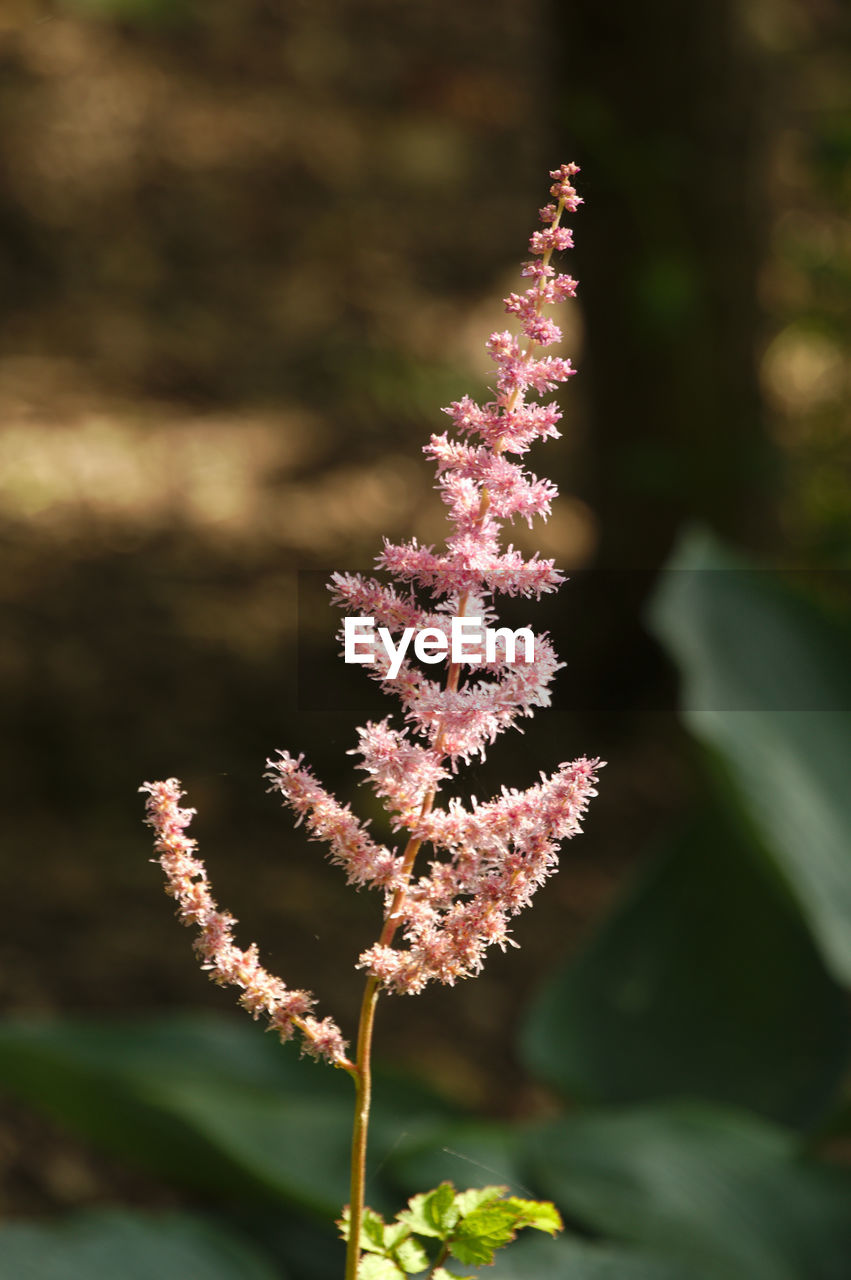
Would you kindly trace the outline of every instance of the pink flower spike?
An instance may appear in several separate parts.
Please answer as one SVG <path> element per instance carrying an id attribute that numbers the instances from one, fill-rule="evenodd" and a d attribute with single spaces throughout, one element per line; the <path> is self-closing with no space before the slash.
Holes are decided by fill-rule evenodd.
<path id="1" fill-rule="evenodd" d="M 498 736 L 550 704 L 552 684 L 562 665 L 548 636 L 498 626 L 497 604 L 502 595 L 529 598 L 556 591 L 565 580 L 554 561 L 503 543 L 504 522 L 549 517 L 557 486 L 522 466 L 523 457 L 537 442 L 559 437 L 560 410 L 555 402 L 539 400 L 575 375 L 570 359 L 544 352 L 562 339 L 562 331 L 546 309 L 575 297 L 576 281 L 555 269 L 551 257 L 574 246 L 572 232 L 560 220 L 582 204 L 572 183 L 579 166 L 567 163 L 551 171 L 550 201 L 539 211 L 543 227 L 530 235 L 531 258 L 520 269 L 529 286 L 503 299 L 513 329 L 492 332 L 485 345 L 495 368 L 489 400 L 479 403 L 467 395 L 445 407 L 451 430 L 433 435 L 423 449 L 436 468 L 436 486 L 449 520 L 442 545 L 385 539 L 372 576 L 335 572 L 329 585 L 334 603 L 377 631 L 365 670 L 400 706 L 401 724 L 388 717 L 361 725 L 351 753 L 401 842 L 379 843 L 350 807 L 325 789 L 300 757 L 283 750 L 267 762 L 266 778 L 313 840 L 321 842 L 350 885 L 379 890 L 385 911 L 379 939 L 357 961 L 371 978 L 364 1009 L 380 987 L 401 994 L 416 994 L 432 981 L 450 984 L 480 972 L 489 948 L 514 946 L 510 924 L 557 868 L 560 842 L 578 834 L 602 764 L 583 756 L 523 790 L 508 788 L 484 803 L 453 798 L 436 808 L 439 792 L 463 764 L 482 757 Z M 156 853 L 181 922 L 197 929 L 195 952 L 212 981 L 237 988 L 239 1002 L 253 1018 L 263 1017 L 283 1041 L 299 1034 L 304 1052 L 345 1068 L 363 1082 L 360 1064 L 349 1062 L 341 1032 L 331 1018 L 317 1018 L 311 993 L 291 990 L 262 966 L 255 944 L 242 951 L 234 940 L 235 919 L 216 904 L 194 840 L 186 833 L 195 810 L 180 807 L 180 783 L 170 779 L 143 785 Z M 472 648 L 453 649 L 456 622 Z"/>
<path id="2" fill-rule="evenodd" d="M 306 1015 L 316 1002 L 308 992 L 289 990 L 283 982 L 262 967 L 254 943 L 244 952 L 234 945 L 232 938 L 233 917 L 219 910 L 212 896 L 203 863 L 195 857 L 187 857 L 187 851 L 195 849 L 195 842 L 182 834 L 196 811 L 181 808 L 179 802 L 183 794 L 179 780 L 172 778 L 165 781 L 143 784 L 138 790 L 147 793 L 145 822 L 153 828 L 160 863 L 167 877 L 166 891 L 178 901 L 178 917 L 185 924 L 202 926 L 195 948 L 211 978 L 220 985 L 234 985 L 241 989 L 240 1002 L 255 1018 L 265 1015 L 271 1028 L 277 1031 L 282 1041 L 288 1039 L 296 1027 L 302 1034 L 305 1050 L 347 1070 L 354 1069 L 345 1054 L 346 1044 L 331 1018 L 320 1024 Z"/>

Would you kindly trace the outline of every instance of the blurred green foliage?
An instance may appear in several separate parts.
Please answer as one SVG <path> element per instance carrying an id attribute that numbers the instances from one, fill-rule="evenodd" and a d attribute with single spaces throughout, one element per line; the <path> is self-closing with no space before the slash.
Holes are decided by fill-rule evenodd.
<path id="1" fill-rule="evenodd" d="M 9 1224 L 3 1228 L 0 1267 L 1 1280 L 93 1280 L 97 1277 L 121 1276 L 123 1280 L 218 1280 L 283 1280 L 285 1274 L 267 1257 L 209 1219 L 187 1214 L 134 1214 L 117 1210 L 87 1211 L 65 1221 L 49 1225 Z"/>
<path id="2" fill-rule="evenodd" d="M 793 1125 L 810 1126 L 830 1106 L 845 1075 L 850 1041 L 846 995 L 827 973 L 799 910 L 760 853 L 721 808 L 706 808 L 640 875 L 579 955 L 541 993 L 526 1028 L 522 1051 L 529 1068 L 568 1094 L 592 1101 L 631 1102 L 671 1096 L 698 1096 L 745 1107 Z"/>
<path id="3" fill-rule="evenodd" d="M 570 518 L 534 532 L 561 561 L 656 569 L 681 523 L 694 513 L 780 564 L 847 566 L 851 545 L 848 471 L 851 280 L 848 7 L 833 0 L 683 4 L 681 0 L 387 5 L 380 0 L 11 0 L 1 15 L 0 256 L 6 349 L 0 362 L 2 523 L 0 667 L 10 708 L 0 777 L 12 780 L 5 997 L 14 1008 L 147 1008 L 207 995 L 149 878 L 127 808 L 138 779 L 164 767 L 186 776 L 245 916 L 286 935 L 287 964 L 345 1005 L 357 983 L 327 941 L 358 938 L 372 922 L 288 849 L 267 812 L 235 798 L 273 743 L 303 747 L 332 786 L 351 726 L 299 716 L 283 674 L 294 668 L 287 569 L 369 558 L 382 534 L 436 537 L 414 459 L 442 403 L 487 382 L 480 337 L 501 322 L 496 284 L 524 239 L 545 166 L 576 154 L 588 203 L 576 225 L 585 343 L 563 442 Z M 566 1240 L 519 1242 L 489 1272 L 499 1280 L 849 1280 L 848 1181 L 837 1165 L 849 1139 L 847 982 L 851 968 L 848 626 L 815 581 L 808 600 L 701 535 L 682 541 L 647 616 L 680 673 L 684 734 L 651 715 L 635 732 L 634 708 L 658 707 L 657 669 L 636 629 L 638 588 L 611 592 L 587 646 L 587 707 L 618 707 L 618 721 L 549 721 L 553 751 L 599 750 L 612 761 L 591 830 L 528 930 L 514 970 L 498 965 L 444 1003 L 395 1004 L 385 1035 L 397 1058 L 447 1046 L 421 1065 L 471 1093 L 490 1088 L 490 1113 L 553 1114 L 551 1124 L 470 1119 L 408 1078 L 380 1080 L 370 1196 L 387 1213 L 428 1184 L 506 1181 L 520 1194 L 555 1196 L 570 1225 Z M 108 1022 L 10 1019 L 0 1038 L 0 1080 L 10 1095 L 148 1174 L 196 1214 L 88 1211 L 51 1224 L 7 1222 L 0 1230 L 0 1280 L 99 1280 L 106 1276 L 329 1280 L 341 1272 L 341 1247 L 326 1224 L 345 1198 L 349 1083 L 282 1050 L 249 1024 L 180 1017 Z M 619 892 L 576 956 L 544 983 L 528 1016 L 516 1019 L 528 971 L 552 964 L 552 940 L 583 930 L 612 882 Z M 582 607 L 566 591 L 563 610 L 572 628 Z M 463 1034 L 483 1061 L 464 1066 Z"/>
<path id="4" fill-rule="evenodd" d="M 832 973 L 847 984 L 851 979 L 851 798 L 847 767 L 851 756 L 851 667 L 851 622 L 780 588 L 778 573 L 749 573 L 743 560 L 704 535 L 685 536 L 672 556 L 660 590 L 649 611 L 652 625 L 675 658 L 682 672 L 682 708 L 685 725 L 717 758 L 754 834 L 792 890 Z"/>
<path id="5" fill-rule="evenodd" d="M 505 1182 L 515 1195 L 552 1198 L 568 1223 L 565 1239 L 516 1245 L 491 1273 L 500 1280 L 543 1274 L 560 1280 L 847 1280 L 851 1246 L 851 1174 L 818 1149 L 842 1126 L 842 1096 L 849 1058 L 849 1012 L 842 989 L 851 832 L 844 777 L 821 752 L 851 759 L 851 714 L 844 670 L 824 657 L 841 651 L 844 624 L 774 579 L 754 572 L 705 534 L 684 537 L 653 599 L 649 615 L 682 672 L 682 713 L 707 764 L 705 805 L 626 892 L 581 953 L 546 985 L 520 1028 L 519 1048 L 530 1070 L 560 1094 L 567 1109 L 545 1121 L 473 1121 L 414 1081 L 398 1077 L 377 1080 L 369 1197 L 378 1211 L 394 1211 L 406 1197 L 438 1182 Z M 216 1280 L 270 1276 L 331 1280 L 340 1266 L 326 1226 L 346 1197 L 350 1085 L 346 1076 L 298 1059 L 246 1022 L 175 1016 L 126 1024 L 12 1020 L 0 1030 L 0 1079 L 7 1090 L 88 1139 L 201 1197 L 218 1219 L 90 1214 L 45 1228 L 8 1224 L 0 1230 L 0 1277 L 57 1280 L 114 1276 L 116 1251 L 133 1243 L 135 1274 L 168 1276 L 192 1256 L 192 1274 Z"/>

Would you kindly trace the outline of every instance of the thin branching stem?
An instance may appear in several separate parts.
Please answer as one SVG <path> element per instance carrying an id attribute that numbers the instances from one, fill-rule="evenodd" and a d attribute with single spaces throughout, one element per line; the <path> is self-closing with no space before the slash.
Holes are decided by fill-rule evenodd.
<path id="1" fill-rule="evenodd" d="M 372 1041 L 376 1008 L 380 990 L 379 980 L 370 975 L 365 985 L 359 1020 L 355 1069 L 351 1074 L 356 1086 L 356 1095 L 351 1154 L 349 1234 L 347 1246 L 345 1280 L 356 1280 L 360 1251 L 360 1240 L 365 1197 L 366 1159 L 372 1087 L 371 1072 Z M 389 945 L 395 935 L 416 858 L 422 843 L 418 837 L 411 837 L 403 856 L 401 872 L 404 881 L 394 896 L 379 939 L 381 945 Z M 451 692 L 457 690 L 460 672 L 459 663 L 449 663 L 446 686 Z M 436 788 L 429 791 L 422 802 L 421 817 L 426 816 L 432 809 L 437 792 Z M 444 736 L 441 728 L 435 739 L 435 750 L 439 752 L 443 746 Z M 466 593 L 459 603 L 459 616 L 466 613 L 467 598 Z"/>

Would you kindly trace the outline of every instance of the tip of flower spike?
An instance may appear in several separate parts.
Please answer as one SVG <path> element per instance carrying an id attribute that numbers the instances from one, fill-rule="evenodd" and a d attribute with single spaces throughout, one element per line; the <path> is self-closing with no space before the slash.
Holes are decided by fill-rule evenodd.
<path id="1" fill-rule="evenodd" d="M 576 192 L 570 180 L 580 171 L 580 167 L 573 163 L 561 165 L 558 169 L 550 171 L 550 177 L 555 180 L 550 189 L 551 194 L 564 202 L 564 206 L 572 212 L 583 202 Z"/>

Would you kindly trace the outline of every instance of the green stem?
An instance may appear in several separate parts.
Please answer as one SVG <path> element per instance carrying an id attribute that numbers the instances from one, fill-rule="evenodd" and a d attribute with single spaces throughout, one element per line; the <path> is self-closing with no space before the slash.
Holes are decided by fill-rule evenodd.
<path id="1" fill-rule="evenodd" d="M 380 991 L 379 979 L 369 976 L 365 986 L 359 1021 L 355 1070 L 352 1074 L 356 1085 L 356 1098 L 351 1157 L 349 1236 L 347 1246 L 345 1280 L 356 1280 L 360 1250 L 360 1239 L 364 1206 L 367 1144 L 371 1097 L 371 1054 L 376 1005 Z M 381 945 L 389 945 L 395 934 L 399 921 L 401 908 L 421 841 L 417 838 L 410 838 L 403 857 L 402 868 L 402 884 L 395 894 L 379 939 Z M 431 792 L 426 798 L 423 807 L 424 814 L 432 807 L 435 792 Z"/>
<path id="2" fill-rule="evenodd" d="M 366 1159 L 372 1085 L 371 1076 L 371 1051 L 376 1007 L 380 989 L 379 979 L 370 976 L 365 986 L 359 1019 L 356 1060 L 351 1074 L 356 1086 L 356 1096 L 351 1155 L 349 1226 L 346 1259 L 345 1280 L 356 1280 L 360 1253 L 360 1241 L 365 1195 Z M 402 858 L 401 884 L 394 894 L 379 940 L 380 945 L 389 946 L 397 930 L 415 861 L 422 843 L 420 838 L 410 837 Z M 450 692 L 457 690 L 460 672 L 459 664 L 451 663 L 448 670 L 446 687 Z M 419 816 L 430 813 L 437 791 L 436 787 L 425 795 Z M 434 751 L 440 754 L 444 741 L 442 725 L 435 738 Z M 459 616 L 466 615 L 467 593 L 459 600 Z M 481 516 L 485 513 L 487 496 L 485 491 Z"/>
<path id="3" fill-rule="evenodd" d="M 445 1243 L 442 1248 L 440 1253 L 434 1263 L 427 1279 L 428 1280 L 433 1280 L 436 1271 L 441 1267 L 448 1257 L 450 1251 L 448 1243 Z"/>
<path id="4" fill-rule="evenodd" d="M 360 1251 L 360 1238 L 364 1206 L 367 1144 L 371 1097 L 371 1050 L 375 1013 L 379 992 L 379 981 L 371 976 L 366 983 L 360 1014 L 357 1049 L 356 1100 L 352 1139 L 351 1162 L 349 1237 L 347 1246 L 345 1280 L 356 1280 Z"/>

